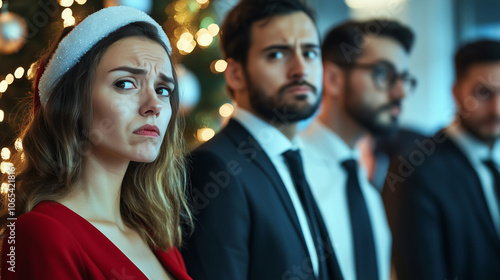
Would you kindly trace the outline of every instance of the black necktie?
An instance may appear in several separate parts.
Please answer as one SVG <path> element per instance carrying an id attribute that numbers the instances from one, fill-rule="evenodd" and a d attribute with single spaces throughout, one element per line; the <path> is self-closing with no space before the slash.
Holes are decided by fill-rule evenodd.
<path id="1" fill-rule="evenodd" d="M 361 190 L 357 174 L 357 162 L 351 159 L 343 162 L 342 165 L 346 170 L 348 175 L 347 180 L 347 196 L 351 220 L 352 234 L 354 245 L 354 250 L 357 280 L 371 280 L 378 279 L 378 271 L 375 247 L 371 224 L 366 203 Z"/>
<path id="2" fill-rule="evenodd" d="M 500 174 L 498 169 L 496 166 L 495 162 L 490 159 L 482 162 L 488 167 L 488 168 L 493 176 L 494 182 L 494 188 L 496 196 L 497 201 L 500 205 Z"/>
<path id="3" fill-rule="evenodd" d="M 342 278 L 334 252 L 325 226 L 304 174 L 304 170 L 301 156 L 298 150 L 287 150 L 283 155 L 289 167 L 293 181 L 302 205 L 308 218 L 308 222 L 315 246 L 318 257 L 319 269 L 319 279 L 340 279 Z"/>

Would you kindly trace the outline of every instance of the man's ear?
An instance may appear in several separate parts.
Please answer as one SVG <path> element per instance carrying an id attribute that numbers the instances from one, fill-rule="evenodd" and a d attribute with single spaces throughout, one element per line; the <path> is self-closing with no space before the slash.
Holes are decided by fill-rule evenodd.
<path id="1" fill-rule="evenodd" d="M 238 62 L 231 58 L 227 58 L 227 65 L 226 69 L 224 73 L 227 85 L 230 88 L 234 91 L 241 91 L 245 89 L 247 87 L 245 78 L 244 71 L 242 64 Z"/>
<path id="2" fill-rule="evenodd" d="M 344 76 L 345 76 L 344 72 L 337 64 L 327 61 L 323 63 L 323 87 L 324 93 L 332 97 L 338 97 L 341 93 L 343 91 L 345 79 Z"/>

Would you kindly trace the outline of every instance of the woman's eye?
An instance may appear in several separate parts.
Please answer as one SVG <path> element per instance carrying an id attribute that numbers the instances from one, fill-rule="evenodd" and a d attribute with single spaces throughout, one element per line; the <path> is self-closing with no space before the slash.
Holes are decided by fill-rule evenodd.
<path id="1" fill-rule="evenodd" d="M 156 89 L 157 94 L 164 96 L 169 96 L 171 94 L 172 90 L 170 88 L 166 87 L 160 87 Z"/>
<path id="2" fill-rule="evenodd" d="M 116 81 L 115 85 L 117 88 L 124 89 L 134 89 L 135 87 L 134 83 L 130 81 L 126 80 L 121 80 L 117 82 Z"/>

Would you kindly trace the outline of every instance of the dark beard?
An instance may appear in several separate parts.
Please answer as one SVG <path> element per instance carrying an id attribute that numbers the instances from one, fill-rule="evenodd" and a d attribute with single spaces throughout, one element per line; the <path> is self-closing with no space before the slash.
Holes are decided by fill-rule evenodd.
<path id="1" fill-rule="evenodd" d="M 479 133 L 479 132 L 475 127 L 477 126 L 471 125 L 465 121 L 463 116 L 459 115 L 460 123 L 463 127 L 471 136 L 475 138 L 481 142 L 488 144 L 488 145 L 493 143 L 499 139 L 500 135 L 490 135 L 486 136 Z M 493 117 L 489 117 L 489 119 L 496 118 L 495 116 L 491 116 Z"/>
<path id="2" fill-rule="evenodd" d="M 345 94 L 346 104 L 345 104 L 347 113 L 360 124 L 364 128 L 371 134 L 377 137 L 386 137 L 390 138 L 396 134 L 398 130 L 398 118 L 393 116 L 392 115 L 390 124 L 383 124 L 377 123 L 378 115 L 383 113 L 387 110 L 389 110 L 395 106 L 401 107 L 401 100 L 395 100 L 380 107 L 376 109 L 371 108 L 361 107 L 360 104 L 351 104 L 349 101 L 352 95 L 353 90 L 349 82 L 349 77 L 346 77 L 346 89 Z"/>
<path id="3" fill-rule="evenodd" d="M 383 113 L 384 111 L 389 110 L 394 106 L 400 106 L 400 101 L 398 100 L 387 104 L 379 108 L 374 111 L 369 111 L 364 108 L 355 108 L 347 107 L 348 113 L 358 122 L 371 134 L 375 136 L 388 137 L 392 136 L 396 134 L 398 130 L 398 118 L 393 116 L 392 115 L 390 124 L 383 124 L 377 123 L 378 115 Z"/>
<path id="4" fill-rule="evenodd" d="M 279 89 L 277 97 L 267 96 L 263 90 L 253 85 L 258 84 L 253 82 L 247 74 L 246 77 L 248 84 L 248 88 L 251 107 L 255 110 L 257 114 L 272 124 L 288 125 L 311 117 L 316 112 L 320 105 L 321 99 L 319 96 L 314 104 L 306 106 L 302 106 L 293 104 L 285 104 L 284 102 L 280 102 L 285 94 L 286 90 L 290 87 L 300 85 L 310 87 L 313 93 L 318 94 L 316 88 L 312 85 L 304 81 L 296 81 L 288 84 Z M 306 102 L 304 97 L 297 97 L 297 100 Z"/>

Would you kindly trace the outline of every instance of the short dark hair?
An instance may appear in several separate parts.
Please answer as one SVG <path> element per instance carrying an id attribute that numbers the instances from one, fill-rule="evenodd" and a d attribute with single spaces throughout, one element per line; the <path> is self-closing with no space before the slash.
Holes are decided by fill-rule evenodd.
<path id="1" fill-rule="evenodd" d="M 400 43 L 406 52 L 410 54 L 414 40 L 414 33 L 408 27 L 404 26 L 398 22 L 379 19 L 365 21 L 348 21 L 332 28 L 325 37 L 322 47 L 322 55 L 323 61 L 331 61 L 340 64 L 348 64 L 352 63 L 362 54 L 365 37 L 388 37 L 393 39 Z"/>
<path id="2" fill-rule="evenodd" d="M 455 55 L 454 59 L 455 63 L 455 72 L 457 81 L 465 77 L 468 71 L 473 65 L 481 63 L 494 62 L 500 62 L 500 41 L 493 40 L 489 39 L 484 39 L 468 43 L 459 48 Z"/>
<path id="3" fill-rule="evenodd" d="M 304 12 L 315 22 L 314 16 L 311 10 L 298 0 L 241 0 L 226 16 L 221 27 L 221 46 L 224 58 L 231 58 L 243 65 L 246 65 L 248 53 L 251 42 L 251 27 L 254 22 L 264 19 L 268 19 L 277 15 L 285 15 L 297 12 Z"/>

